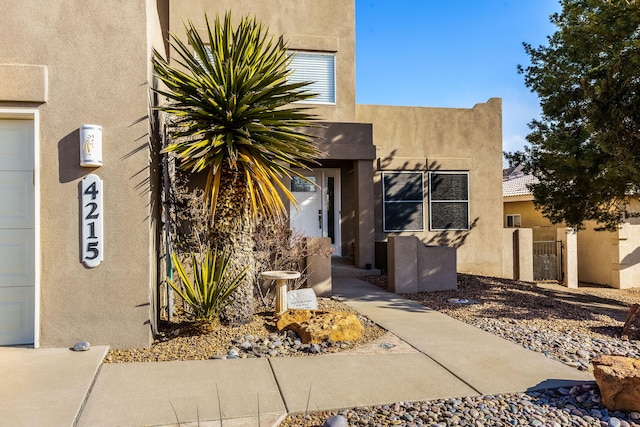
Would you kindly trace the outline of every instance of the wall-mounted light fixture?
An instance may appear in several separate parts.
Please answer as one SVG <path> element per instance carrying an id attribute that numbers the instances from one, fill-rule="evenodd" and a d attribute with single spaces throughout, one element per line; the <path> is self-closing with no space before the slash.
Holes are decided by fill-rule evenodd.
<path id="1" fill-rule="evenodd" d="M 83 124 L 80 128 L 80 166 L 85 167 L 99 167 L 103 165 L 102 156 L 102 126 L 89 124 Z"/>

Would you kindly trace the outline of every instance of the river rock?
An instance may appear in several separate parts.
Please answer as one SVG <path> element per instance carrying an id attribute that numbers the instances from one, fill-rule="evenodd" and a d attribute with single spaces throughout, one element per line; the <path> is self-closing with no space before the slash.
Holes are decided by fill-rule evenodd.
<path id="1" fill-rule="evenodd" d="M 640 359 L 621 356 L 604 355 L 592 360 L 594 368 L 594 375 L 602 396 L 602 402 L 609 410 L 632 411 L 640 411 Z"/>
<path id="2" fill-rule="evenodd" d="M 318 343 L 329 340 L 340 342 L 347 341 L 352 341 L 361 338 L 364 330 L 357 316 L 351 313 L 330 311 L 306 310 L 288 310 L 279 317 L 276 325 L 279 331 L 285 330 L 293 330 L 299 337 L 303 344 Z"/>
<path id="3" fill-rule="evenodd" d="M 348 422 L 346 418 L 344 416 L 340 415 L 336 415 L 329 418 L 324 422 L 324 427 L 348 427 Z"/>
<path id="4" fill-rule="evenodd" d="M 85 341 L 81 341 L 76 343 L 73 348 L 74 351 L 86 351 L 90 349 L 91 347 L 89 342 Z"/>
<path id="5" fill-rule="evenodd" d="M 640 304 L 633 304 L 628 311 L 627 315 L 623 329 L 623 337 L 633 340 L 640 340 Z"/>

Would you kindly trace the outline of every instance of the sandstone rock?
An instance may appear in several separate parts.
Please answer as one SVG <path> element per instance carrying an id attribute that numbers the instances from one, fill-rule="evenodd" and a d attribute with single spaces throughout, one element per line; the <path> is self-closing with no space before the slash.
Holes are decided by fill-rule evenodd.
<path id="1" fill-rule="evenodd" d="M 302 323 L 310 319 L 312 315 L 313 311 L 309 310 L 305 310 L 289 309 L 278 317 L 276 324 L 277 330 L 281 331 L 285 330 L 289 325 L 296 323 Z"/>
<path id="2" fill-rule="evenodd" d="M 640 340 L 640 304 L 633 304 L 628 311 L 623 330 L 623 337 L 634 340 Z"/>
<path id="3" fill-rule="evenodd" d="M 631 358 L 623 356 L 615 356 L 605 355 L 591 360 L 594 367 L 594 375 L 602 396 L 602 402 L 609 410 L 632 411 L 640 411 L 640 359 Z"/>
<path id="4" fill-rule="evenodd" d="M 276 324 L 279 331 L 286 330 L 291 330 L 295 332 L 304 344 L 315 343 L 319 343 L 327 340 L 338 341 L 351 341 L 361 338 L 363 333 L 363 328 L 357 316 L 353 314 L 342 312 L 334 312 L 311 310 L 289 310 L 281 315 Z"/>

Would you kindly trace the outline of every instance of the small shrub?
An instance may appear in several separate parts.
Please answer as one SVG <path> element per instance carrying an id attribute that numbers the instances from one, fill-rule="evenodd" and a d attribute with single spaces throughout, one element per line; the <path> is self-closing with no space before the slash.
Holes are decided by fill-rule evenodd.
<path id="1" fill-rule="evenodd" d="M 256 262 L 256 288 L 262 303 L 266 307 L 273 306 L 275 298 L 275 283 L 264 283 L 260 278 L 260 273 L 267 271 L 289 270 L 301 272 L 301 277 L 291 283 L 290 289 L 297 289 L 305 286 L 307 281 L 307 275 L 306 260 L 308 256 L 317 255 L 331 256 L 331 251 L 325 252 L 319 250 L 312 252 L 308 250 L 305 235 L 290 229 L 287 225 L 287 219 L 271 219 L 261 218 L 256 224 L 253 235 L 254 241 L 254 254 Z"/>
<path id="2" fill-rule="evenodd" d="M 238 274 L 234 275 L 228 273 L 227 268 L 232 254 L 224 253 L 219 256 L 218 251 L 212 251 L 208 246 L 202 254 L 190 253 L 193 281 L 189 276 L 185 267 L 176 254 L 172 253 L 172 258 L 175 269 L 180 279 L 181 285 L 167 278 L 167 282 L 183 301 L 187 312 L 194 316 L 196 322 L 211 322 L 216 321 L 223 308 L 232 302 L 234 292 L 241 283 L 247 272 L 248 266 Z"/>

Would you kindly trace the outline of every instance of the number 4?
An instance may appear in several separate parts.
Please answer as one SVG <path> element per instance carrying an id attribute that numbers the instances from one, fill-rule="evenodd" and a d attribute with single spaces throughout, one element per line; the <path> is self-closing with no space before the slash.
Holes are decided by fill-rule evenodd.
<path id="1" fill-rule="evenodd" d="M 91 195 L 91 199 L 94 200 L 96 199 L 98 192 L 97 187 L 96 189 L 96 184 L 97 183 L 93 182 L 86 188 L 83 194 L 87 195 Z"/>

